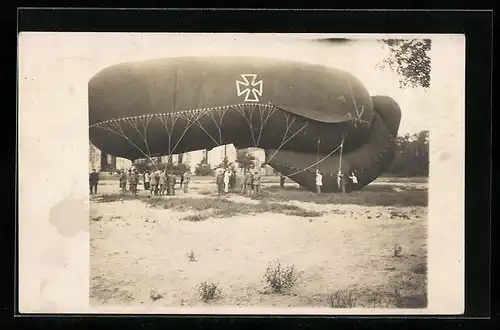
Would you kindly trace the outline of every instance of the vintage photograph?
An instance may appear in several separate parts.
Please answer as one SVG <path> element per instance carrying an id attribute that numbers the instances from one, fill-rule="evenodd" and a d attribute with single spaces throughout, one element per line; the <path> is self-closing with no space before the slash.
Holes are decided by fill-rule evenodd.
<path id="1" fill-rule="evenodd" d="M 433 75 L 463 74 L 433 66 L 435 41 L 423 36 L 354 36 L 289 35 L 165 34 L 148 38 L 132 36 L 121 43 L 100 42 L 93 56 L 105 53 L 105 60 L 95 60 L 87 75 L 89 209 L 89 301 L 95 307 L 187 308 L 220 307 L 242 308 L 419 309 L 428 308 L 428 202 L 431 135 L 430 123 L 436 102 L 446 91 L 433 88 Z M 128 52 L 131 42 L 138 51 L 133 56 Z"/>

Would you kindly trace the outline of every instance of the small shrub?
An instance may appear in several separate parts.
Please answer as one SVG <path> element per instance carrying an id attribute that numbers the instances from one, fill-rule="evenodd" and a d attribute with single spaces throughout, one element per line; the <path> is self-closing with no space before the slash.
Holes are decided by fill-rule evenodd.
<path id="1" fill-rule="evenodd" d="M 413 267 L 413 272 L 417 274 L 421 274 L 423 275 L 427 274 L 427 265 L 424 263 L 419 263 Z"/>
<path id="2" fill-rule="evenodd" d="M 199 176 L 212 176 L 214 175 L 214 171 L 209 164 L 203 164 L 199 163 L 195 169 L 195 174 Z"/>
<path id="3" fill-rule="evenodd" d="M 204 220 L 208 218 L 208 215 L 204 214 L 196 214 L 192 215 L 186 216 L 180 219 L 182 221 L 187 221 L 198 222 Z"/>
<path id="4" fill-rule="evenodd" d="M 301 277 L 301 273 L 295 269 L 294 265 L 288 266 L 282 266 L 280 262 L 276 262 L 273 264 L 271 263 L 267 268 L 264 276 L 265 280 L 270 287 L 276 292 L 280 292 L 286 289 L 292 288 L 296 284 L 297 280 Z"/>
<path id="5" fill-rule="evenodd" d="M 204 281 L 197 286 L 197 293 L 199 297 L 202 301 L 207 302 L 220 298 L 222 294 L 221 290 L 216 283 Z"/>
<path id="6" fill-rule="evenodd" d="M 394 247 L 393 254 L 394 257 L 401 257 L 402 255 L 402 247 L 398 244 L 397 243 Z"/>
<path id="7" fill-rule="evenodd" d="M 352 308 L 356 306 L 357 300 L 358 299 L 354 292 L 350 290 L 341 290 L 336 292 L 330 296 L 330 307 L 335 308 Z"/>
<path id="8" fill-rule="evenodd" d="M 193 262 L 197 260 L 196 259 L 194 252 L 191 250 L 187 255 L 188 260 Z"/>
<path id="9" fill-rule="evenodd" d="M 393 286 L 391 296 L 392 299 L 391 299 L 396 308 L 403 308 L 404 306 L 404 301 L 399 288 Z"/>
<path id="10" fill-rule="evenodd" d="M 163 298 L 163 294 L 153 291 L 151 291 L 150 294 L 150 298 L 154 301 L 158 300 L 159 299 Z"/>

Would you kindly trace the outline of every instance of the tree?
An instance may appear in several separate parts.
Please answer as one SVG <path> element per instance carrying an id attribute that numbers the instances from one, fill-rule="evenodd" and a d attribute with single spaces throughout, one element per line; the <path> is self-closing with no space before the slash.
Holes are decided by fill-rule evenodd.
<path id="1" fill-rule="evenodd" d="M 255 156 L 250 153 L 246 150 L 238 150 L 237 153 L 236 161 L 239 165 L 240 168 L 247 169 L 254 168 L 255 166 Z"/>
<path id="2" fill-rule="evenodd" d="M 415 176 L 428 176 L 429 172 L 429 132 L 425 130 L 413 135 L 407 134 L 403 136 L 398 136 L 396 142 L 397 145 L 394 159 L 388 171 L 389 174 L 397 176 L 404 176 L 408 177 Z"/>
<path id="3" fill-rule="evenodd" d="M 426 88 L 430 87 L 430 80 L 431 64 L 428 52 L 431 48 L 431 39 L 384 39 L 379 41 L 389 49 L 389 55 L 380 62 L 377 66 L 382 70 L 389 69 L 394 71 L 400 75 L 400 89 L 406 88 L 421 87 Z"/>
<path id="4" fill-rule="evenodd" d="M 176 175 L 180 175 L 189 170 L 190 170 L 189 165 L 185 164 L 174 164 L 170 162 L 165 163 L 161 162 L 157 162 L 157 159 L 138 159 L 133 164 L 139 173 L 143 173 L 146 171 L 153 171 L 158 170 L 163 171 L 166 169 Z"/>
<path id="5" fill-rule="evenodd" d="M 210 164 L 206 164 L 206 163 L 201 162 L 196 166 L 195 170 L 195 174 L 201 176 L 210 176 L 214 175 L 214 171 L 211 167 Z"/>

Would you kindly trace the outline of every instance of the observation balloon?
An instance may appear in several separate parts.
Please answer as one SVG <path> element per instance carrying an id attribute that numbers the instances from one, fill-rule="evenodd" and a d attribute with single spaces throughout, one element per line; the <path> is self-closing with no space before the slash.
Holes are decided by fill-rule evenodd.
<path id="1" fill-rule="evenodd" d="M 241 57 L 180 57 L 124 63 L 105 68 L 89 80 L 89 139 L 97 148 L 111 155 L 132 160 L 170 155 L 232 144 L 238 149 L 253 147 L 264 149 L 267 164 L 307 189 L 315 190 L 316 169 L 323 175 L 323 192 L 338 192 L 337 173 L 341 170 L 345 176 L 355 171 L 359 184 L 348 189 L 360 189 L 374 180 L 389 167 L 393 159 L 395 139 L 399 128 L 401 112 L 397 103 L 388 96 L 371 96 L 360 80 L 346 71 L 323 66 L 276 59 Z"/>

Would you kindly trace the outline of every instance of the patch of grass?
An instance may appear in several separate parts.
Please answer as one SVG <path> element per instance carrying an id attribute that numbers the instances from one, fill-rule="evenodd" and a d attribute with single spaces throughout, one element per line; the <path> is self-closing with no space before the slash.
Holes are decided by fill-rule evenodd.
<path id="1" fill-rule="evenodd" d="M 352 288 L 340 290 L 328 296 L 327 303 L 331 308 L 352 308 L 356 307 L 375 308 L 425 308 L 427 305 L 426 291 L 424 290 L 417 292 L 408 287 L 409 285 L 414 287 L 416 283 L 412 283 L 412 279 L 408 279 L 406 283 L 402 281 L 397 281 L 387 286 L 382 286 L 371 289 L 366 289 Z"/>
<path id="2" fill-rule="evenodd" d="M 207 302 L 212 301 L 218 299 L 222 296 L 222 292 L 217 283 L 209 282 L 205 281 L 197 285 L 195 289 L 200 300 Z"/>
<path id="3" fill-rule="evenodd" d="M 330 306 L 330 307 L 335 308 L 351 308 L 356 307 L 357 302 L 358 298 L 356 293 L 352 290 L 340 290 L 329 296 Z"/>
<path id="4" fill-rule="evenodd" d="M 264 279 L 271 289 L 275 292 L 281 292 L 284 290 L 292 288 L 300 278 L 302 274 L 301 272 L 295 269 L 294 265 L 288 266 L 283 266 L 279 261 L 275 261 L 268 266 L 264 275 Z"/>
<path id="5" fill-rule="evenodd" d="M 199 191 L 198 194 L 203 195 L 210 195 L 213 193 L 210 191 Z"/>
<path id="6" fill-rule="evenodd" d="M 179 220 L 184 221 L 188 221 L 197 222 L 205 220 L 209 218 L 211 216 L 208 214 L 193 214 L 195 215 L 191 215 L 183 217 Z"/>
<path id="7" fill-rule="evenodd" d="M 320 195 L 310 191 L 292 186 L 281 188 L 278 186 L 272 186 L 264 188 L 261 196 L 253 196 L 252 199 L 259 200 L 263 200 L 280 202 L 293 201 L 311 202 L 319 204 L 354 204 L 366 206 L 394 206 L 398 207 L 405 206 L 428 206 L 428 194 L 427 189 L 422 189 L 397 185 L 383 184 L 385 185 L 369 185 L 362 190 L 344 194 L 338 193 L 324 193 Z"/>
<path id="8" fill-rule="evenodd" d="M 267 212 L 276 213 L 302 217 L 320 217 L 323 213 L 315 211 L 311 211 L 305 210 L 297 206 L 281 203 L 270 203 L 264 200 L 257 204 L 241 203 L 231 201 L 225 198 L 169 198 L 157 201 L 145 200 L 146 203 L 165 209 L 170 209 L 176 211 L 180 211 L 193 210 L 201 213 L 184 217 L 180 220 L 195 221 L 201 221 L 212 217 L 225 218 L 246 214 L 255 214 Z"/>
<path id="9" fill-rule="evenodd" d="M 426 275 L 427 273 L 427 265 L 424 263 L 419 263 L 413 267 L 412 270 L 415 274 Z"/>

